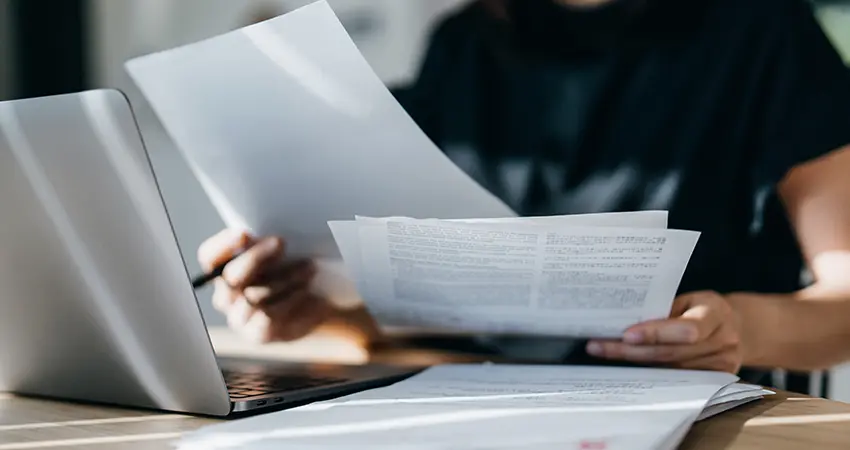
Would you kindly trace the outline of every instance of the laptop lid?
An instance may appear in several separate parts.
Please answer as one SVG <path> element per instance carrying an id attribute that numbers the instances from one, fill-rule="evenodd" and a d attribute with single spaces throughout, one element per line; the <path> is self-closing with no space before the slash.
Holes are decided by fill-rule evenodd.
<path id="1" fill-rule="evenodd" d="M 190 281 L 130 105 L 122 93 L 112 90 L 95 90 L 81 93 L 0 103 L 0 389 L 17 393 L 199 414 L 222 416 L 230 413 L 231 405 Z"/>

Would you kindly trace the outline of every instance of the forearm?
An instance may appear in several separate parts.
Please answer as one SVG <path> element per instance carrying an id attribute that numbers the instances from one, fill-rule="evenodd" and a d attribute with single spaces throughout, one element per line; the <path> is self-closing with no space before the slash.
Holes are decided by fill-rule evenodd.
<path id="1" fill-rule="evenodd" d="M 741 339 L 744 352 L 744 365 L 751 367 L 780 368 L 800 371 L 825 369 L 850 359 L 850 293 L 820 292 L 815 288 L 790 295 L 734 294 L 726 297 L 741 317 Z"/>

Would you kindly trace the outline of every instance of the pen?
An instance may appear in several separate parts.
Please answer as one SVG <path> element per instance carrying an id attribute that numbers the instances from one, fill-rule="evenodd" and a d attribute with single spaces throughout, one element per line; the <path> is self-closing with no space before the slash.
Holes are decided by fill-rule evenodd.
<path id="1" fill-rule="evenodd" d="M 203 274 L 198 276 L 192 280 L 192 285 L 194 289 L 199 289 L 203 287 L 214 280 L 222 275 L 226 265 L 228 264 L 238 257 L 240 255 L 236 255 L 223 263 L 217 266 L 211 271 L 209 273 Z"/>

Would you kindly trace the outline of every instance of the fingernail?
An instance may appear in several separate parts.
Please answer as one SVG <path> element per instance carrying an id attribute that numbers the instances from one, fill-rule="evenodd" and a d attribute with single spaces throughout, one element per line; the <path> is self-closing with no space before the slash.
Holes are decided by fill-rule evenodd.
<path id="1" fill-rule="evenodd" d="M 279 249 L 280 245 L 280 241 L 278 239 L 274 238 L 268 238 L 264 243 L 264 249 L 269 252 L 275 252 Z"/>
<path id="2" fill-rule="evenodd" d="M 693 326 L 682 324 L 673 324 L 659 330 L 659 336 L 663 342 L 674 343 L 691 343 L 696 340 L 696 331 Z"/>
<path id="3" fill-rule="evenodd" d="M 643 342 L 644 338 L 643 332 L 635 331 L 629 331 L 624 334 L 623 339 L 624 342 L 630 344 L 639 344 Z"/>
<path id="4" fill-rule="evenodd" d="M 589 342 L 587 345 L 586 350 L 588 354 L 595 356 L 601 356 L 603 353 L 603 347 L 600 343 L 594 342 Z"/>

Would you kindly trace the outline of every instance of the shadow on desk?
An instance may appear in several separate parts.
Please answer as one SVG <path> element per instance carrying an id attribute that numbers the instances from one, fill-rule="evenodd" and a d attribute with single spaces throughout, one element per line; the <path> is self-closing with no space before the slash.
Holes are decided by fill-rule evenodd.
<path id="1" fill-rule="evenodd" d="M 842 448 L 850 448 L 850 408 L 847 404 L 780 391 L 774 396 L 735 409 L 703 422 L 695 424 L 680 448 L 682 450 L 712 449 L 765 448 L 790 449 L 801 448 L 821 449 Z"/>
<path id="2" fill-rule="evenodd" d="M 786 394 L 776 394 L 781 396 L 743 406 L 738 409 L 723 413 L 726 420 L 719 424 L 711 420 L 695 424 L 680 448 L 680 450 L 691 450 L 706 448 L 706 441 L 711 443 L 712 448 L 721 449 L 731 448 L 743 431 L 747 423 L 756 418 L 763 416 L 782 402 L 786 400 Z"/>

